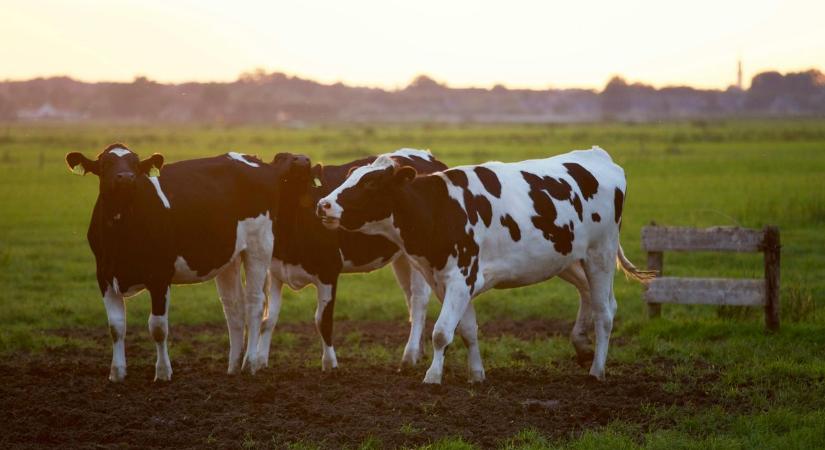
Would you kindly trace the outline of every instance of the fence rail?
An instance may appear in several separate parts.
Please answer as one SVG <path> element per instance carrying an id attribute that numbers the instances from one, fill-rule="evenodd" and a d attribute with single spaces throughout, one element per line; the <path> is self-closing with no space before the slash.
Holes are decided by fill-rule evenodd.
<path id="1" fill-rule="evenodd" d="M 779 329 L 780 235 L 776 226 L 767 226 L 761 230 L 732 227 L 693 228 L 681 227 L 662 227 L 653 225 L 642 228 L 642 247 L 647 253 L 648 269 L 657 271 L 660 275 L 645 288 L 644 296 L 651 317 L 658 317 L 661 313 L 661 304 L 696 304 L 749 306 L 764 307 L 766 327 L 773 332 Z M 696 278 L 664 277 L 664 251 L 680 251 L 685 252 L 708 251 L 763 252 L 764 256 L 764 279 Z"/>

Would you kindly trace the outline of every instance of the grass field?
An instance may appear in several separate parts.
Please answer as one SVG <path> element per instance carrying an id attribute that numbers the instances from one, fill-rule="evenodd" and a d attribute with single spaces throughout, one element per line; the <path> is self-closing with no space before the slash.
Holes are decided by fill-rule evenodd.
<path id="1" fill-rule="evenodd" d="M 97 382 L 104 385 L 110 353 L 106 338 L 106 316 L 97 292 L 93 258 L 84 237 L 97 189 L 97 178 L 71 176 L 62 157 L 71 150 L 94 155 L 110 142 L 121 141 L 143 156 L 158 151 L 171 161 L 237 150 L 269 159 L 279 151 L 307 153 L 314 161 L 337 163 L 402 147 L 428 148 L 449 165 L 538 158 L 599 144 L 626 170 L 628 189 L 621 240 L 626 253 L 636 264 L 645 264 L 639 241 L 640 228 L 654 219 L 659 224 L 692 226 L 735 225 L 760 228 L 768 223 L 780 226 L 782 242 L 782 330 L 776 335 L 765 334 L 761 310 L 702 306 L 664 306 L 662 319 L 647 320 L 639 286 L 617 276 L 616 291 L 619 307 L 608 363 L 608 379 L 613 367 L 634 367 L 638 373 L 656 373 L 666 378 L 655 387 L 674 396 L 700 385 L 711 402 L 640 405 L 631 418 L 610 417 L 606 424 L 583 422 L 562 434 L 525 423 L 521 430 L 497 441 L 498 446 L 520 448 L 821 448 L 825 441 L 825 121 L 747 121 L 739 122 L 506 126 L 331 126 L 299 129 L 228 127 L 70 126 L 0 125 L 0 348 L 9 374 L 16 358 L 46 358 L 53 352 L 93 351 Z M 575 290 L 556 279 L 533 287 L 487 293 L 476 300 L 480 323 L 546 320 L 573 322 L 578 302 Z M 487 369 L 535 371 L 562 376 L 582 371 L 569 362 L 574 352 L 564 335 L 538 336 L 493 332 L 480 338 Z M 406 308 L 390 271 L 386 269 L 369 274 L 345 276 L 340 283 L 335 321 L 396 323 L 400 330 L 406 330 Z M 176 326 L 211 326 L 224 321 L 213 283 L 173 289 L 170 320 L 172 366 L 198 343 L 176 339 Z M 665 266 L 669 275 L 698 276 L 762 277 L 761 255 L 706 254 L 666 255 Z M 349 327 L 336 346 L 340 358 L 354 366 L 393 366 L 400 360 L 402 346 L 360 341 L 357 327 Z M 409 444 L 451 448 L 490 444 L 476 439 L 471 431 L 432 438 L 413 419 L 396 433 L 410 437 Z M 287 324 L 311 322 L 315 306 L 313 289 L 286 292 L 280 321 Z M 136 345 L 147 345 L 148 297 L 144 294 L 129 301 L 129 338 Z M 301 333 L 276 329 L 275 360 L 295 359 L 290 342 Z M 449 357 L 447 385 L 464 385 L 462 344 Z M 320 347 L 312 340 L 310 353 L 299 353 L 298 365 L 319 370 Z M 298 435 L 284 438 L 291 446 L 335 445 L 322 439 Z M 246 434 L 234 446 L 267 446 L 276 439 Z M 388 444 L 378 438 L 360 434 L 351 440 L 367 447 Z M 225 338 L 218 332 L 192 336 L 223 343 Z M 430 302 L 430 319 L 438 314 L 438 302 Z M 485 385 L 496 386 L 495 370 Z M 413 377 L 423 378 L 424 366 Z M 130 365 L 138 362 L 130 352 Z"/>

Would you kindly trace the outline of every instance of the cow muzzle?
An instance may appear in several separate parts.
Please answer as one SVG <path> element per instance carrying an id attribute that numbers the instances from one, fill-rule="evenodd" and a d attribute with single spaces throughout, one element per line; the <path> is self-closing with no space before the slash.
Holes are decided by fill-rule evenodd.
<path id="1" fill-rule="evenodd" d="M 316 215 L 321 221 L 326 228 L 333 230 L 338 228 L 340 224 L 340 216 L 333 211 L 336 209 L 330 201 L 322 199 L 316 206 Z"/>

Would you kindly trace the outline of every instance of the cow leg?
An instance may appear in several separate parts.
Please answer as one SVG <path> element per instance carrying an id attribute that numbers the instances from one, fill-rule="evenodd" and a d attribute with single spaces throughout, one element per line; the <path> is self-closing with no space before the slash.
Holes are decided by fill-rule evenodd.
<path id="1" fill-rule="evenodd" d="M 244 291 L 241 279 L 240 266 L 240 258 L 236 258 L 221 272 L 216 277 L 216 283 L 218 292 L 223 308 L 229 334 L 230 347 L 228 359 L 228 374 L 233 375 L 238 373 L 241 367 L 244 342 Z"/>
<path id="2" fill-rule="evenodd" d="M 338 367 L 337 360 L 333 345 L 332 335 L 333 331 L 334 309 L 337 287 L 337 282 L 330 285 L 320 284 L 317 287 L 317 306 L 315 316 L 316 327 L 322 338 L 322 345 L 323 349 L 322 358 L 322 370 L 326 371 L 334 369 Z"/>
<path id="3" fill-rule="evenodd" d="M 113 351 L 109 379 L 112 382 L 122 382 L 126 375 L 125 337 L 126 329 L 126 313 L 124 300 L 120 291 L 109 286 L 104 294 L 103 299 L 104 305 L 106 309 L 109 327 L 112 340 L 112 347 Z"/>
<path id="4" fill-rule="evenodd" d="M 393 261 L 392 267 L 397 280 L 404 292 L 409 314 L 410 332 L 404 351 L 401 363 L 401 367 L 410 366 L 415 366 L 423 354 L 421 346 L 426 319 L 427 306 L 430 294 L 430 287 L 422 274 L 413 268 L 406 257 L 402 256 Z"/>
<path id="5" fill-rule="evenodd" d="M 593 249 L 588 252 L 588 257 L 584 264 L 585 269 L 590 286 L 591 300 L 591 306 L 593 314 L 596 341 L 594 357 L 589 374 L 600 380 L 604 380 L 605 366 L 615 310 L 611 301 L 612 295 L 612 286 L 615 269 L 615 258 L 616 250 L 615 246 L 604 245 L 609 248 L 606 252 L 604 248 Z"/>
<path id="6" fill-rule="evenodd" d="M 588 330 L 592 329 L 593 323 L 591 308 L 591 303 L 589 285 L 584 269 L 581 264 L 577 262 L 569 267 L 559 274 L 559 277 L 571 284 L 578 290 L 580 298 L 580 304 L 575 324 L 570 334 L 570 338 L 577 354 L 577 362 L 583 367 L 587 367 L 592 363 L 594 355 L 588 335 Z"/>
<path id="7" fill-rule="evenodd" d="M 433 330 L 433 359 L 424 379 L 424 383 L 433 384 L 440 384 L 442 380 L 445 348 L 452 342 L 458 322 L 464 315 L 470 300 L 470 294 L 462 278 L 461 283 L 452 283 L 447 289 L 442 308 Z"/>
<path id="8" fill-rule="evenodd" d="M 156 346 L 157 355 L 155 376 L 154 381 L 171 381 L 172 370 L 167 346 L 168 328 L 168 311 L 170 291 L 169 285 L 164 288 L 156 289 L 150 289 L 151 301 L 152 305 L 148 323 L 149 332 Z"/>
<path id="9" fill-rule="evenodd" d="M 279 316 L 282 303 L 282 288 L 283 284 L 281 280 L 273 277 L 271 281 L 270 287 L 269 304 L 267 308 L 268 314 L 263 320 L 261 327 L 261 333 L 258 351 L 259 367 L 268 367 L 270 347 L 273 331 L 277 323 Z"/>
<path id="10" fill-rule="evenodd" d="M 485 380 L 485 374 L 481 357 L 477 336 L 478 332 L 478 327 L 473 302 L 469 302 L 461 319 L 458 325 L 458 330 L 467 348 L 468 356 L 469 383 L 482 382 Z"/>
<path id="11" fill-rule="evenodd" d="M 265 289 L 271 257 L 271 244 L 267 251 L 262 247 L 249 248 L 242 253 L 246 278 L 245 297 L 245 314 L 247 330 L 247 345 L 246 352 L 242 366 L 242 370 L 246 369 L 253 375 L 260 367 L 260 361 L 258 355 L 258 346 L 263 318 L 263 309 L 266 296 Z"/>

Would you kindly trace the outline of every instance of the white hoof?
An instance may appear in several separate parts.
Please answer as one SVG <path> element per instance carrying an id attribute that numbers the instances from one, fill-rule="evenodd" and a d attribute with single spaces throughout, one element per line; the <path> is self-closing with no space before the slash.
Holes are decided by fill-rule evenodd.
<path id="1" fill-rule="evenodd" d="M 599 370 L 591 369 L 589 374 L 599 381 L 604 381 L 605 379 L 605 374 L 604 370 Z"/>
<path id="2" fill-rule="evenodd" d="M 401 367 L 415 367 L 420 359 L 421 357 L 421 351 L 418 349 L 413 349 L 407 348 L 404 352 L 401 362 Z"/>
<path id="3" fill-rule="evenodd" d="M 469 382 L 472 383 L 479 383 L 485 381 L 486 377 L 485 378 L 485 373 L 483 369 L 479 369 L 481 370 L 471 370 L 469 376 Z"/>
<path id="4" fill-rule="evenodd" d="M 156 372 L 154 380 L 155 382 L 160 381 L 171 381 L 172 371 L 171 366 L 156 366 Z"/>
<path id="5" fill-rule="evenodd" d="M 436 371 L 430 368 L 427 372 L 423 381 L 426 384 L 441 384 L 442 376 L 441 372 Z"/>
<path id="6" fill-rule="evenodd" d="M 111 366 L 110 373 L 108 378 L 110 382 L 114 382 L 116 383 L 124 381 L 126 374 L 126 366 Z"/>
<path id="7" fill-rule="evenodd" d="M 241 368 L 241 370 L 250 374 L 250 375 L 254 375 L 260 368 L 258 363 L 258 359 L 256 358 L 249 359 L 245 358 Z"/>

